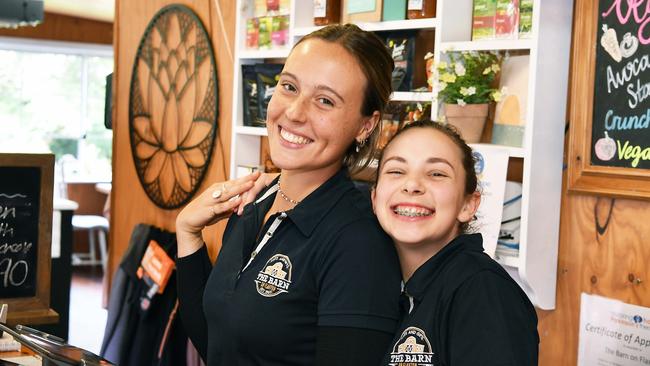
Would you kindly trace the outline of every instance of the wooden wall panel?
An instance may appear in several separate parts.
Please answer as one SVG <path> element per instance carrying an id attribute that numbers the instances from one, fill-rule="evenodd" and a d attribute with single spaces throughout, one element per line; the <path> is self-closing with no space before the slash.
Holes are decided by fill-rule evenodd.
<path id="1" fill-rule="evenodd" d="M 218 135 L 211 162 L 200 191 L 212 183 L 224 180 L 227 176 L 230 148 L 233 64 L 233 51 L 235 22 L 235 1 L 225 0 L 212 1 L 194 0 L 158 0 L 144 1 L 116 0 L 116 8 L 114 45 L 115 53 L 115 71 L 113 92 L 114 106 L 113 174 L 109 271 L 110 279 L 127 247 L 131 232 L 135 225 L 139 223 L 151 224 L 171 231 L 175 231 L 175 219 L 179 210 L 165 210 L 157 207 L 148 198 L 137 177 L 130 146 L 128 114 L 130 80 L 134 59 L 140 39 L 150 20 L 161 7 L 174 3 L 180 3 L 189 7 L 199 16 L 211 38 L 218 70 L 219 98 L 219 120 Z M 225 221 L 208 229 L 203 233 L 213 258 L 217 251 L 221 235 L 225 227 Z"/>
<path id="2" fill-rule="evenodd" d="M 10 29 L 0 28 L 0 36 L 18 37 L 47 40 L 88 43 L 103 44 L 112 44 L 113 40 L 113 23 L 104 22 L 93 20 L 52 13 L 45 13 L 43 22 L 36 27 L 28 26 L 20 27 L 16 29 Z"/>
<path id="3" fill-rule="evenodd" d="M 647 266 L 650 261 L 650 244 L 647 239 L 650 235 L 650 201 L 618 199 L 588 195 L 568 194 L 565 185 L 562 198 L 558 265 L 556 310 L 550 311 L 538 311 L 540 339 L 541 337 L 539 366 L 577 366 L 580 318 L 580 297 L 583 292 L 615 299 L 641 306 L 650 307 L 650 271 Z M 587 0 L 577 0 L 574 15 L 574 27 L 585 21 L 584 17 L 596 14 L 592 9 L 598 3 Z M 575 88 L 570 86 L 568 115 L 576 115 L 588 108 L 586 101 L 579 99 L 570 92 Z M 577 78 L 585 77 L 580 65 L 575 65 L 572 60 L 572 72 L 570 85 L 577 83 Z M 593 48 L 575 44 L 585 52 L 594 52 Z M 565 144 L 573 137 L 567 136 Z"/>
<path id="4" fill-rule="evenodd" d="M 558 274 L 557 306 L 555 311 L 539 312 L 540 320 L 539 329 L 542 340 L 540 350 L 540 366 L 568 366 L 577 364 L 577 357 L 580 313 L 580 296 L 582 292 L 603 296 L 650 308 L 650 289 L 648 285 L 650 278 L 650 246 L 646 238 L 650 237 L 650 203 L 643 201 L 581 195 L 569 195 L 565 192 L 563 199 Z"/>

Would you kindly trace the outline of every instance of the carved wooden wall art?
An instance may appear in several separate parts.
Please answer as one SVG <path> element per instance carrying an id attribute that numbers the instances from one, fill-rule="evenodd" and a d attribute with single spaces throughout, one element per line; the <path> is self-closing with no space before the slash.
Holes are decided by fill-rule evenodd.
<path id="1" fill-rule="evenodd" d="M 192 10 L 182 5 L 171 5 L 161 9 L 150 21 L 141 39 L 133 66 L 129 102 L 129 128 L 132 154 L 139 180 L 148 196 L 157 206 L 167 209 L 178 208 L 190 200 L 199 187 L 209 165 L 217 129 L 218 106 L 217 69 L 211 42 L 200 20 Z"/>

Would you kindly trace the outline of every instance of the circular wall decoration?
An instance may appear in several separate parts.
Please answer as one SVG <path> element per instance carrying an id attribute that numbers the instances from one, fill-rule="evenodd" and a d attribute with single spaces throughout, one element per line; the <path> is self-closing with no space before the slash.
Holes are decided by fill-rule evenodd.
<path id="1" fill-rule="evenodd" d="M 177 208 L 188 202 L 196 192 L 207 171 L 217 130 L 218 103 L 217 76 L 216 64 L 210 40 L 200 20 L 192 10 L 182 5 L 170 5 L 162 9 L 152 18 L 141 39 L 134 62 L 130 88 L 129 109 L 129 128 L 132 154 L 139 180 L 148 196 L 157 206 L 167 209 Z"/>

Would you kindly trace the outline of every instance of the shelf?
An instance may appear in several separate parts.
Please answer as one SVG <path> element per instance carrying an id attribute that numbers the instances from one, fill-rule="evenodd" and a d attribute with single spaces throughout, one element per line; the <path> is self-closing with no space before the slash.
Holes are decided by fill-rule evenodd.
<path id="1" fill-rule="evenodd" d="M 265 127 L 261 127 L 241 126 L 236 126 L 235 131 L 235 133 L 243 135 L 263 136 L 267 136 L 268 135 L 267 130 Z"/>
<path id="2" fill-rule="evenodd" d="M 488 148 L 493 148 L 504 149 L 508 151 L 509 157 L 524 158 L 525 154 L 525 149 L 520 147 L 515 147 L 503 145 L 499 145 L 486 143 L 473 143 L 469 144 L 472 148 L 477 147 Z"/>
<path id="3" fill-rule="evenodd" d="M 441 42 L 440 47 L 443 52 L 450 51 L 477 51 L 500 50 L 530 50 L 532 47 L 532 40 L 528 39 L 517 39 L 513 40 L 486 40 L 476 41 L 454 42 Z"/>
<path id="4" fill-rule="evenodd" d="M 495 254 L 495 260 L 500 264 L 503 266 L 507 267 L 518 268 L 519 266 L 519 257 L 509 256 L 504 256 L 506 255 L 501 256 L 497 254 L 496 256 Z"/>
<path id="5" fill-rule="evenodd" d="M 291 50 L 287 46 L 282 48 L 263 50 L 247 49 L 239 51 L 237 57 L 241 59 L 258 59 L 281 58 L 286 58 Z"/>
<path id="6" fill-rule="evenodd" d="M 433 92 L 395 92 L 391 94 L 390 99 L 392 101 L 410 101 L 431 102 L 433 99 Z"/>
<path id="7" fill-rule="evenodd" d="M 403 20 L 399 20 L 379 22 L 354 22 L 354 24 L 367 31 L 383 31 L 406 30 L 433 29 L 437 27 L 438 23 L 436 18 L 425 18 L 423 19 Z M 323 27 L 324 26 L 313 26 L 309 27 L 295 27 L 293 35 L 300 37 L 308 34 Z"/>

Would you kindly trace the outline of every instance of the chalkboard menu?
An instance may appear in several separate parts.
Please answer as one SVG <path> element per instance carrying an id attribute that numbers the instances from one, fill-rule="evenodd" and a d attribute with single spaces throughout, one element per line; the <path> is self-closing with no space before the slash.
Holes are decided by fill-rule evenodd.
<path id="1" fill-rule="evenodd" d="M 650 33 L 646 26 L 649 18 L 647 1 L 599 0 L 596 46 L 592 133 L 591 140 L 591 164 L 600 166 L 623 167 L 637 169 L 650 169 Z M 587 47 L 576 42 L 576 47 Z"/>
<path id="2" fill-rule="evenodd" d="M 39 225 L 39 208 L 41 177 L 40 167 L 0 167 L 0 211 L 0 298 L 32 297 L 36 295 L 36 277 L 38 261 L 37 252 Z"/>
<path id="3" fill-rule="evenodd" d="M 59 315 L 50 308 L 51 244 L 53 204 L 54 154 L 10 154 L 0 153 L 0 302 L 8 304 L 7 323 L 11 325 L 20 324 L 46 324 L 56 322 Z"/>

